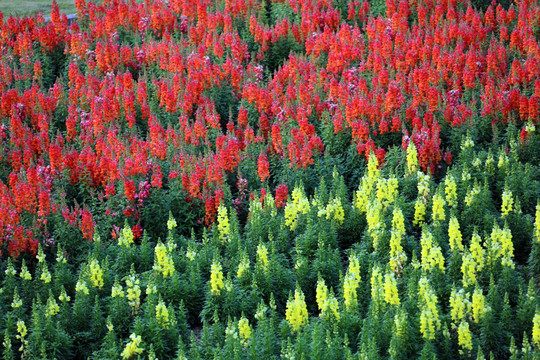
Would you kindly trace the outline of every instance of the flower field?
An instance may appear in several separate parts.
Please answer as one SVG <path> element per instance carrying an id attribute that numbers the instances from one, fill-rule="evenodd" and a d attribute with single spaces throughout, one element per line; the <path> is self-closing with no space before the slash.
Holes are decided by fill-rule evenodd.
<path id="1" fill-rule="evenodd" d="M 77 22 L 70 23 L 54 2 L 50 13 L 27 17 L 0 16 L 0 348 L 5 359 L 540 359 L 540 128 L 540 2 L 532 0 L 501 2 L 442 0 L 149 0 L 145 2 L 106 0 L 97 3 L 76 0 Z"/>

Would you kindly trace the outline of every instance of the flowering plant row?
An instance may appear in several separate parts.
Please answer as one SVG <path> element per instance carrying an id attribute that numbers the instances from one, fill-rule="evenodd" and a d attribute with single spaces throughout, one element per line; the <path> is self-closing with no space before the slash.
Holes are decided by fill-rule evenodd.
<path id="1" fill-rule="evenodd" d="M 49 22 L 40 14 L 32 18 L 0 17 L 0 258 L 1 336 L 5 358 L 218 358 L 222 357 L 307 358 L 394 358 L 421 357 L 536 358 L 540 344 L 540 206 L 540 136 L 538 131 L 540 91 L 539 3 L 528 0 L 476 9 L 469 1 L 219 0 L 156 0 L 144 2 L 105 0 L 100 4 L 77 0 L 77 21 L 70 25 L 53 2 Z"/>

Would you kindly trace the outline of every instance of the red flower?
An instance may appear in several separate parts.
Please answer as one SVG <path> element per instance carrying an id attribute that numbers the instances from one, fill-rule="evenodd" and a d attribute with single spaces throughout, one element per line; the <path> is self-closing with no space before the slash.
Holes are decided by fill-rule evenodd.
<path id="1" fill-rule="evenodd" d="M 258 160 L 258 173 L 261 180 L 263 182 L 270 176 L 269 169 L 269 165 L 268 160 L 266 154 L 262 153 L 260 153 Z"/>

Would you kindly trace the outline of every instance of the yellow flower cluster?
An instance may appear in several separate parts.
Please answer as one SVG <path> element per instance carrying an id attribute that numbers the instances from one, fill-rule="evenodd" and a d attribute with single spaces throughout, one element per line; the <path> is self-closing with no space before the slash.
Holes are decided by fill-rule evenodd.
<path id="1" fill-rule="evenodd" d="M 385 296 L 383 278 L 378 263 L 373 267 L 370 281 L 371 287 L 371 299 L 376 308 L 376 313 L 378 313 L 379 308 L 383 303 Z"/>
<path id="2" fill-rule="evenodd" d="M 333 220 L 339 225 L 343 224 L 345 217 L 344 209 L 339 198 L 335 198 L 327 204 L 326 208 L 322 209 L 318 212 L 318 216 L 320 217 L 325 215 L 327 220 Z"/>
<path id="3" fill-rule="evenodd" d="M 459 223 L 456 217 L 452 216 L 449 223 L 449 227 L 448 231 L 449 237 L 449 241 L 450 249 L 453 251 L 463 251 L 464 249 L 462 242 L 462 236 Z"/>
<path id="4" fill-rule="evenodd" d="M 309 201 L 304 194 L 302 189 L 296 186 L 293 190 L 291 197 L 292 197 L 292 201 L 288 201 L 284 211 L 285 219 L 285 224 L 292 230 L 296 229 L 297 224 L 298 214 L 307 214 L 310 210 L 310 206 Z"/>
<path id="5" fill-rule="evenodd" d="M 405 234 L 404 217 L 402 212 L 400 208 L 396 206 L 393 212 L 392 226 L 390 244 L 390 259 L 389 261 L 391 269 L 396 273 L 400 274 L 402 271 L 406 261 L 407 257 L 405 253 L 401 244 L 402 238 Z"/>
<path id="6" fill-rule="evenodd" d="M 382 233 L 384 229 L 383 213 L 382 205 L 377 199 L 373 199 L 373 200 L 369 202 L 366 215 L 368 231 L 372 239 L 373 243 L 373 247 L 376 252 L 379 240 Z"/>
<path id="7" fill-rule="evenodd" d="M 457 201 L 457 186 L 454 177 L 450 175 L 448 175 L 445 179 L 445 185 L 446 203 L 447 201 L 449 207 L 453 207 L 456 205 Z"/>
<path id="8" fill-rule="evenodd" d="M 27 267 L 24 258 L 22 264 L 21 268 L 20 277 L 24 280 L 32 280 L 32 277 Z"/>
<path id="9" fill-rule="evenodd" d="M 485 314 L 489 309 L 486 305 L 486 301 L 482 291 L 477 285 L 472 296 L 472 314 L 474 322 L 477 323 L 482 319 Z"/>
<path id="10" fill-rule="evenodd" d="M 112 292 L 111 296 L 114 298 L 115 297 L 122 297 L 125 295 L 123 291 L 123 289 L 117 278 L 116 278 L 114 283 L 112 287 Z"/>
<path id="11" fill-rule="evenodd" d="M 503 217 L 506 216 L 512 211 L 514 202 L 511 191 L 507 189 L 506 188 L 503 192 L 502 197 L 502 201 L 501 210 Z"/>
<path id="12" fill-rule="evenodd" d="M 471 190 L 470 188 L 470 190 L 465 197 L 465 204 L 468 206 L 470 206 L 474 200 L 475 200 L 476 196 L 480 194 L 480 188 L 476 183 Z"/>
<path id="13" fill-rule="evenodd" d="M 463 260 L 461 269 L 463 276 L 463 286 L 467 287 L 468 286 L 473 285 L 476 281 L 476 274 L 480 272 L 484 268 L 485 262 L 485 251 L 481 244 L 482 240 L 475 230 L 472 236 L 469 248 L 470 249 L 464 253 Z"/>
<path id="14" fill-rule="evenodd" d="M 459 323 L 463 319 L 465 318 L 469 311 L 471 304 L 469 298 L 469 294 L 466 294 L 463 289 L 458 290 L 454 287 L 452 290 L 449 301 L 450 301 L 450 307 L 451 311 L 450 312 L 452 320 L 455 324 Z"/>
<path id="15" fill-rule="evenodd" d="M 290 296 L 287 302 L 286 311 L 286 319 L 291 326 L 293 331 L 298 331 L 301 326 L 308 323 L 308 316 L 307 307 L 305 301 L 305 297 L 301 289 L 297 287 L 295 291 L 294 300 Z"/>
<path id="16" fill-rule="evenodd" d="M 126 223 L 120 235 L 118 240 L 118 244 L 121 246 L 129 247 L 133 243 L 134 237 L 133 233 L 130 227 L 129 227 L 127 223 Z"/>
<path id="17" fill-rule="evenodd" d="M 96 258 L 92 259 L 89 266 L 90 272 L 90 280 L 93 286 L 98 288 L 100 289 L 102 288 L 104 284 L 103 277 L 103 270 L 100 266 L 100 265 Z"/>
<path id="18" fill-rule="evenodd" d="M 164 328 L 168 328 L 170 324 L 169 316 L 169 312 L 163 301 L 160 298 L 160 300 L 156 307 L 156 318 L 160 326 Z"/>
<path id="19" fill-rule="evenodd" d="M 62 302 L 69 302 L 71 299 L 71 297 L 67 295 L 66 291 L 63 285 L 62 287 L 61 294 L 59 296 L 59 300 Z"/>
<path id="20" fill-rule="evenodd" d="M 420 319 L 420 330 L 423 337 L 429 340 L 433 340 L 435 337 L 435 331 L 440 329 L 441 324 L 437 307 L 437 298 L 427 278 L 423 277 L 419 280 L 419 300 L 418 304 L 421 312 Z"/>
<path id="21" fill-rule="evenodd" d="M 42 273 L 41 274 L 40 279 L 45 283 L 50 283 L 52 277 L 49 271 L 46 263 L 43 263 Z"/>
<path id="22" fill-rule="evenodd" d="M 444 221 L 446 217 L 445 216 L 445 208 L 444 210 L 445 203 L 444 199 L 438 194 L 433 195 L 432 214 L 433 221 Z"/>
<path id="23" fill-rule="evenodd" d="M 386 302 L 392 305 L 400 305 L 400 301 L 398 293 L 397 285 L 397 281 L 394 275 L 395 274 L 391 272 L 385 274 L 384 285 L 384 298 Z"/>
<path id="24" fill-rule="evenodd" d="M 268 269 L 268 250 L 266 246 L 262 243 L 260 243 L 257 248 L 257 265 L 261 266 L 265 271 Z"/>
<path id="25" fill-rule="evenodd" d="M 329 319 L 332 314 L 339 322 L 340 317 L 338 302 L 334 295 L 330 293 L 323 279 L 319 278 L 317 285 L 316 292 L 316 300 L 320 311 L 320 315 L 322 318 Z"/>
<path id="26" fill-rule="evenodd" d="M 128 304 L 132 307 L 136 314 L 140 305 L 140 298 L 141 292 L 139 284 L 139 280 L 135 274 L 133 270 L 131 274 L 125 281 L 127 289 L 126 290 L 127 295 L 126 296 L 128 300 Z"/>
<path id="27" fill-rule="evenodd" d="M 214 259 L 214 260 L 211 266 L 211 274 L 210 279 L 211 291 L 212 295 L 220 295 L 221 289 L 225 288 L 224 287 L 224 284 L 223 279 L 224 279 L 222 271 L 222 267 L 218 260 Z"/>
<path id="28" fill-rule="evenodd" d="M 25 338 L 28 332 L 24 321 L 20 320 L 17 323 L 17 329 L 18 335 L 17 333 L 16 338 L 20 340 L 21 344 L 19 351 L 23 353 L 23 357 L 24 357 L 25 347 L 28 343 L 28 342 Z"/>
<path id="29" fill-rule="evenodd" d="M 76 292 L 86 294 L 84 295 L 88 295 L 89 294 L 89 290 L 87 286 L 85 281 L 81 279 L 79 279 L 76 284 Z"/>
<path id="30" fill-rule="evenodd" d="M 242 316 L 238 323 L 238 328 L 241 341 L 242 345 L 247 346 L 251 337 L 252 332 L 251 327 L 247 318 L 243 315 Z"/>
<path id="31" fill-rule="evenodd" d="M 238 266 L 237 274 L 237 278 L 242 278 L 245 273 L 250 270 L 250 264 L 249 259 L 246 253 L 244 252 L 242 256 L 241 260 Z"/>
<path id="32" fill-rule="evenodd" d="M 345 309 L 349 310 L 353 309 L 357 304 L 357 290 L 359 286 L 361 278 L 360 277 L 360 272 L 358 259 L 354 256 L 351 256 L 349 260 L 349 265 L 348 269 L 344 278 L 343 285 L 344 289 L 343 293 L 344 297 Z"/>
<path id="33" fill-rule="evenodd" d="M 533 321 L 532 340 L 540 350 L 540 313 L 537 308 Z"/>
<path id="34" fill-rule="evenodd" d="M 415 203 L 415 212 L 414 216 L 413 225 L 418 226 L 420 226 L 425 220 L 426 210 L 426 206 L 424 202 L 421 198 L 418 198 Z"/>
<path id="35" fill-rule="evenodd" d="M 408 174 L 413 174 L 417 172 L 419 167 L 417 155 L 417 150 L 414 143 L 412 141 L 408 144 L 406 158 Z"/>
<path id="36" fill-rule="evenodd" d="M 160 240 L 155 249 L 155 255 L 153 269 L 160 273 L 165 278 L 173 275 L 175 270 L 173 258 L 171 254 L 175 247 L 172 243 L 168 243 L 166 247 Z"/>
<path id="37" fill-rule="evenodd" d="M 418 192 L 418 196 L 426 200 L 429 196 L 430 190 L 430 179 L 429 175 L 425 174 L 420 171 L 417 172 L 418 186 L 417 184 Z"/>
<path id="38" fill-rule="evenodd" d="M 469 326 L 469 323 L 464 320 L 462 320 L 458 328 L 458 344 L 461 348 L 460 353 L 462 354 L 464 350 L 468 351 L 472 350 L 472 338 Z"/>
<path id="39" fill-rule="evenodd" d="M 218 210 L 217 227 L 219 235 L 219 239 L 223 241 L 228 241 L 229 239 L 230 230 L 230 226 L 227 209 L 221 202 L 218 208 Z"/>
<path id="40" fill-rule="evenodd" d="M 143 349 L 139 347 L 140 344 L 142 340 L 140 335 L 137 335 L 132 333 L 130 336 L 130 340 L 127 344 L 121 355 L 123 359 L 129 359 L 133 357 L 133 356 L 137 354 L 141 354 L 143 351 Z"/>
<path id="41" fill-rule="evenodd" d="M 59 313 L 60 309 L 56 301 L 52 295 L 48 297 L 46 308 L 46 314 L 45 312 L 46 317 L 51 317 Z"/>
<path id="42" fill-rule="evenodd" d="M 18 292 L 17 288 L 15 288 L 14 291 L 13 299 L 11 305 L 11 307 L 15 309 L 21 307 L 23 304 L 22 300 L 21 300 L 19 295 Z"/>
<path id="43" fill-rule="evenodd" d="M 380 171 L 378 168 L 378 161 L 375 155 L 372 154 L 369 159 L 368 164 L 368 168 L 367 175 L 363 176 L 360 183 L 359 188 L 356 193 L 356 197 L 355 206 L 359 211 L 363 213 L 367 211 L 368 207 L 368 203 L 373 196 L 375 185 L 380 177 Z"/>
<path id="44" fill-rule="evenodd" d="M 440 246 L 433 244 L 433 236 L 429 230 L 425 226 L 422 231 L 421 242 L 421 259 L 422 269 L 428 272 L 438 267 L 443 273 L 445 270 L 444 261 L 444 257 L 441 250 Z"/>
<path id="45" fill-rule="evenodd" d="M 171 212 L 169 212 L 169 218 L 167 222 L 167 226 L 168 230 L 174 230 L 177 226 L 177 224 L 175 218 L 173 217 Z"/>
<path id="46" fill-rule="evenodd" d="M 398 193 L 398 181 L 396 178 L 384 179 L 380 178 L 377 183 L 377 190 L 376 195 L 383 208 L 386 209 L 389 205 L 393 203 L 397 197 Z"/>
<path id="47" fill-rule="evenodd" d="M 513 255 L 514 249 L 512 239 L 512 235 L 510 230 L 506 225 L 504 229 L 500 229 L 496 222 L 491 233 L 491 247 L 490 252 L 493 257 L 492 261 L 501 258 L 501 264 L 509 267 L 514 268 Z"/>

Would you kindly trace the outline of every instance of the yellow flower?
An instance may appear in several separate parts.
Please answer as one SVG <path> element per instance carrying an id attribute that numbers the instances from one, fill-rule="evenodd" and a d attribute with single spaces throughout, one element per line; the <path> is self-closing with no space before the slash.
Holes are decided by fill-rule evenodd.
<path id="1" fill-rule="evenodd" d="M 167 328 L 170 324 L 169 317 L 169 312 L 163 301 L 161 299 L 156 307 L 156 318 L 161 327 Z"/>
<path id="2" fill-rule="evenodd" d="M 417 172 L 419 167 L 417 155 L 417 150 L 415 146 L 414 142 L 410 141 L 408 146 L 407 149 L 407 153 L 406 158 L 408 174 L 413 174 Z"/>
<path id="3" fill-rule="evenodd" d="M 383 282 L 383 278 L 378 263 L 373 267 L 370 281 L 371 285 L 371 290 L 372 304 L 373 302 L 378 310 L 382 303 L 385 297 L 385 294 Z"/>
<path id="4" fill-rule="evenodd" d="M 70 296 L 68 296 L 64 287 L 63 285 L 62 287 L 61 294 L 59 296 L 59 300 L 62 302 L 69 302 L 71 300 Z"/>
<path id="5" fill-rule="evenodd" d="M 160 241 L 159 241 L 155 249 L 155 255 L 153 269 L 160 273 L 165 278 L 173 275 L 174 271 L 175 271 L 173 259 L 168 248 Z"/>
<path id="6" fill-rule="evenodd" d="M 400 303 L 399 294 L 398 296 L 397 282 L 394 273 L 386 273 L 385 275 L 384 286 L 384 298 L 386 302 L 392 305 L 399 305 Z"/>
<path id="7" fill-rule="evenodd" d="M 40 278 L 44 283 L 50 283 L 51 279 L 52 279 L 51 275 L 46 264 L 43 264 L 43 267 L 42 272 Z"/>
<path id="8" fill-rule="evenodd" d="M 308 323 L 308 316 L 307 307 L 305 301 L 305 297 L 301 289 L 298 286 L 295 291 L 294 301 L 290 295 L 287 302 L 286 311 L 286 319 L 289 323 L 293 331 L 298 331 L 303 325 Z"/>
<path id="9" fill-rule="evenodd" d="M 44 262 L 45 258 L 45 255 L 42 249 L 41 244 L 39 244 L 38 247 L 38 253 L 36 257 L 36 258 L 38 261 L 39 262 Z"/>
<path id="10" fill-rule="evenodd" d="M 480 188 L 476 183 L 473 187 L 467 194 L 464 201 L 467 206 L 470 206 L 476 197 L 476 196 L 480 194 Z"/>
<path id="11" fill-rule="evenodd" d="M 537 308 L 533 321 L 532 340 L 536 345 L 539 350 L 540 348 L 540 313 Z"/>
<path id="12" fill-rule="evenodd" d="M 419 198 L 418 198 L 415 203 L 415 212 L 414 216 L 413 225 L 418 226 L 419 226 L 425 221 L 426 207 L 423 201 Z"/>
<path id="13" fill-rule="evenodd" d="M 508 215 L 512 210 L 514 201 L 512 196 L 512 192 L 510 190 L 506 189 L 503 192 L 502 197 L 502 201 L 501 210 L 503 217 Z"/>
<path id="14" fill-rule="evenodd" d="M 430 271 L 437 267 L 443 272 L 445 271 L 444 262 L 444 258 L 441 249 L 437 244 L 436 247 L 433 243 L 433 236 L 429 230 L 425 227 L 423 228 L 421 239 L 421 257 L 422 268 L 426 271 Z"/>
<path id="15" fill-rule="evenodd" d="M 445 219 L 445 211 L 444 207 L 445 203 L 444 199 L 438 194 L 433 195 L 432 215 L 433 221 L 439 221 L 437 220 L 444 221 Z"/>
<path id="16" fill-rule="evenodd" d="M 458 328 L 458 345 L 464 350 L 468 350 L 468 351 L 472 350 L 472 338 L 468 323 L 464 320 L 462 320 Z M 462 350 L 460 350 L 460 353 L 462 353 Z"/>
<path id="17" fill-rule="evenodd" d="M 384 179 L 380 178 L 377 183 L 377 191 L 376 195 L 384 210 L 385 209 L 394 202 L 398 194 L 398 181 L 396 178 Z"/>
<path id="18" fill-rule="evenodd" d="M 357 291 L 361 279 L 358 259 L 354 256 L 351 256 L 349 260 L 349 266 L 345 276 L 343 285 L 344 289 L 343 293 L 344 297 L 345 309 L 349 310 L 353 309 L 357 304 Z"/>
<path id="19" fill-rule="evenodd" d="M 91 275 L 90 280 L 92 284 L 94 287 L 98 287 L 100 289 L 102 288 L 104 283 L 103 278 L 103 271 L 100 266 L 98 261 L 96 259 L 92 259 L 90 263 L 90 273 Z"/>
<path id="20" fill-rule="evenodd" d="M 177 225 L 176 221 L 172 215 L 172 212 L 169 212 L 169 218 L 167 222 L 167 226 L 168 230 L 174 230 L 177 226 Z"/>
<path id="21" fill-rule="evenodd" d="M 468 299 L 468 294 L 466 294 L 462 288 L 458 291 L 453 287 L 450 297 L 450 301 L 451 317 L 453 322 L 457 323 L 464 319 L 467 313 L 470 306 L 470 303 Z"/>
<path id="22" fill-rule="evenodd" d="M 50 317 L 55 315 L 59 313 L 60 309 L 54 298 L 51 293 L 51 295 L 48 299 L 46 307 L 46 317 Z"/>
<path id="23" fill-rule="evenodd" d="M 333 220 L 339 225 L 341 225 L 344 221 L 345 216 L 343 207 L 342 206 L 341 201 L 339 198 L 335 198 L 330 202 L 329 202 L 325 210 L 321 212 L 321 214 L 325 214 L 328 221 L 329 220 Z"/>
<path id="24" fill-rule="evenodd" d="M 79 279 L 77 283 L 76 284 L 76 292 L 85 294 L 86 295 L 90 294 L 89 293 L 89 291 L 85 281 L 80 279 Z"/>
<path id="25" fill-rule="evenodd" d="M 112 290 L 111 297 L 121 297 L 125 296 L 123 289 L 117 278 L 116 278 L 111 290 Z"/>
<path id="26" fill-rule="evenodd" d="M 257 264 L 261 264 L 259 265 L 265 270 L 267 270 L 268 266 L 268 251 L 265 245 L 261 243 L 260 243 L 257 248 Z"/>
<path id="27" fill-rule="evenodd" d="M 218 208 L 218 219 L 217 226 L 220 240 L 224 241 L 228 241 L 229 239 L 230 229 L 230 225 L 228 215 L 227 208 L 221 203 Z"/>
<path id="28" fill-rule="evenodd" d="M 220 295 L 220 291 L 224 288 L 222 268 L 221 264 L 215 258 L 214 261 L 211 266 L 211 278 L 210 276 L 211 291 L 212 295 Z"/>
<path id="29" fill-rule="evenodd" d="M 142 340 L 140 335 L 137 335 L 132 333 L 130 336 L 130 340 L 127 344 L 121 355 L 123 359 L 129 359 L 133 357 L 133 356 L 137 354 L 141 354 L 143 351 L 143 349 L 139 347 L 140 344 Z"/>
<path id="30" fill-rule="evenodd" d="M 126 290 L 126 296 L 128 300 L 128 304 L 131 306 L 136 314 L 140 305 L 140 300 L 141 290 L 139 285 L 139 281 L 132 267 L 131 275 L 125 280 L 127 289 Z"/>
<path id="31" fill-rule="evenodd" d="M 130 247 L 130 246 L 134 241 L 133 242 L 134 237 L 133 233 L 127 222 L 126 222 L 122 231 L 118 239 L 118 244 L 121 246 Z"/>
<path id="32" fill-rule="evenodd" d="M 316 298 L 321 318 L 329 318 L 331 313 L 338 321 L 340 318 L 339 309 L 337 299 L 333 295 L 329 293 L 328 289 L 323 279 L 320 278 L 318 281 L 316 291 Z"/>
<path id="33" fill-rule="evenodd" d="M 238 266 L 237 274 L 237 278 L 242 278 L 243 275 L 250 269 L 250 265 L 248 257 L 246 253 L 244 252 L 242 256 L 242 258 L 239 265 Z"/>
<path id="34" fill-rule="evenodd" d="M 467 287 L 468 286 L 473 285 L 476 281 L 476 262 L 468 250 L 463 256 L 461 269 L 463 277 L 463 286 Z"/>
<path id="35" fill-rule="evenodd" d="M 20 334 L 16 337 L 20 339 L 24 339 L 25 336 L 26 338 L 27 332 L 27 328 L 24 321 L 20 320 L 17 323 L 17 332 Z"/>
<path id="36" fill-rule="evenodd" d="M 429 196 L 430 190 L 430 179 L 429 175 L 425 174 L 420 171 L 417 172 L 418 184 L 417 186 L 418 190 L 418 196 L 425 199 Z"/>
<path id="37" fill-rule="evenodd" d="M 501 264 L 509 267 L 514 268 L 513 258 L 514 246 L 513 248 L 512 235 L 510 230 L 506 225 L 503 231 L 495 222 L 491 235 L 491 253 L 495 260 L 501 257 Z"/>
<path id="38" fill-rule="evenodd" d="M 310 211 L 310 207 L 309 200 L 305 196 L 302 189 L 299 187 L 295 187 L 293 190 L 291 197 L 292 197 L 292 201 L 288 201 L 284 211 L 285 215 L 285 224 L 292 230 L 296 229 L 297 224 L 298 214 L 306 214 Z"/>
<path id="39" fill-rule="evenodd" d="M 439 313 L 437 307 L 437 298 L 428 280 L 423 276 L 419 281 L 419 300 L 418 304 L 421 312 L 420 317 L 420 330 L 424 338 L 431 340 L 435 338 L 435 331 L 440 329 L 440 324 Z"/>
<path id="40" fill-rule="evenodd" d="M 446 200 L 448 204 L 448 206 L 452 207 L 456 205 L 457 197 L 457 188 L 455 180 L 453 176 L 449 175 L 445 178 L 445 188 Z"/>
<path id="41" fill-rule="evenodd" d="M 251 336 L 252 331 L 248 320 L 242 314 L 242 316 L 238 323 L 239 334 L 240 336 L 241 342 L 244 346 L 248 346 L 247 345 Z"/>
<path id="42" fill-rule="evenodd" d="M 471 255 L 475 262 L 476 269 L 478 272 L 482 270 L 484 266 L 485 260 L 485 253 L 484 249 L 481 244 L 482 239 L 480 237 L 475 230 L 472 236 L 471 242 L 469 248 Z"/>
<path id="43" fill-rule="evenodd" d="M 27 267 L 24 258 L 22 264 L 21 268 L 20 277 L 25 280 L 32 280 L 32 277 Z"/>
<path id="44" fill-rule="evenodd" d="M 404 217 L 402 212 L 400 208 L 396 206 L 393 212 L 392 226 L 390 244 L 390 259 L 389 261 L 391 269 L 395 272 L 399 274 L 402 270 L 407 258 L 405 253 L 401 244 L 402 236 L 405 235 Z"/>
<path id="45" fill-rule="evenodd" d="M 453 252 L 458 250 L 463 251 L 464 249 L 462 242 L 462 236 L 459 223 L 455 216 L 452 216 L 449 223 L 449 227 L 448 231 L 449 237 L 449 242 L 450 248 Z"/>
<path id="46" fill-rule="evenodd" d="M 21 307 L 23 303 L 22 302 L 18 293 L 17 288 L 15 288 L 14 293 L 13 300 L 11 304 L 12 308 L 17 308 Z"/>
<path id="47" fill-rule="evenodd" d="M 373 199 L 369 204 L 367 209 L 366 220 L 367 218 L 368 231 L 371 237 L 373 242 L 373 246 L 374 250 L 377 250 L 379 240 L 383 230 L 384 226 L 383 216 L 382 212 L 383 212 L 382 206 L 377 199 Z"/>
<path id="48" fill-rule="evenodd" d="M 481 290 L 477 285 L 472 296 L 472 313 L 474 322 L 477 323 L 482 319 L 484 315 L 489 309 L 485 303 L 485 298 Z"/>

